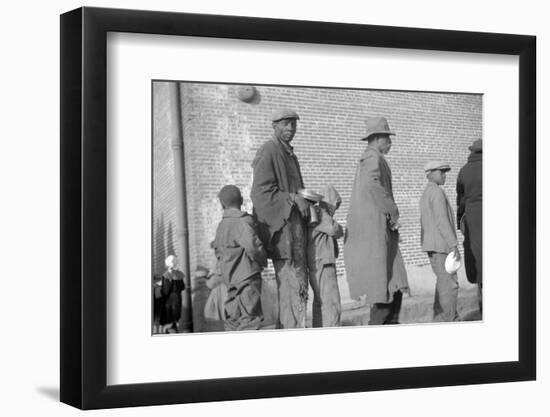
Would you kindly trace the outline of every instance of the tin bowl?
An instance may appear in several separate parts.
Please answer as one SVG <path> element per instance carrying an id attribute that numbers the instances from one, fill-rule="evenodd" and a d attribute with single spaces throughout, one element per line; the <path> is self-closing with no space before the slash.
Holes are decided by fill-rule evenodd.
<path id="1" fill-rule="evenodd" d="M 314 191 L 306 189 L 300 189 L 298 192 L 303 198 L 312 202 L 316 203 L 321 201 L 323 197 L 322 195 Z"/>

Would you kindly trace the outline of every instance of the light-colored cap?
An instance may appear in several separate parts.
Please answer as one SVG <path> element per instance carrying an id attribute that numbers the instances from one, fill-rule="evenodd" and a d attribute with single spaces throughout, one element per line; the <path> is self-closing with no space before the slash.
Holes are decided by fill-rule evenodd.
<path id="1" fill-rule="evenodd" d="M 450 165 L 441 161 L 428 161 L 424 166 L 424 171 L 427 172 L 435 170 L 447 171 L 451 170 L 451 169 Z"/>
<path id="2" fill-rule="evenodd" d="M 296 111 L 293 110 L 288 108 L 282 108 L 284 109 L 280 109 L 273 113 L 272 118 L 272 122 L 277 122 L 284 119 L 294 119 L 299 120 L 299 117 Z"/>
<path id="3" fill-rule="evenodd" d="M 445 269 L 447 273 L 452 274 L 456 273 L 460 268 L 461 264 L 460 260 L 456 259 L 454 252 L 450 252 L 447 256 L 445 262 Z"/>

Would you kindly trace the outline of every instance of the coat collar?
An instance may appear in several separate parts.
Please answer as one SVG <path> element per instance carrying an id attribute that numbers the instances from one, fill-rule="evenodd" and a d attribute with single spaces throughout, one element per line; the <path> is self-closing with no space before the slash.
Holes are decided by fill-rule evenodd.
<path id="1" fill-rule="evenodd" d="M 482 153 L 480 152 L 472 152 L 469 156 L 468 158 L 468 162 L 474 162 L 481 161 L 482 159 Z"/>
<path id="2" fill-rule="evenodd" d="M 235 208 L 228 208 L 223 210 L 223 218 L 236 218 L 243 217 L 247 215 L 247 213 Z"/>
<path id="3" fill-rule="evenodd" d="M 274 135 L 273 134 L 272 139 L 273 141 L 279 145 L 282 150 L 286 153 L 291 156 L 294 156 L 294 149 L 291 145 L 280 140 Z"/>
<path id="4" fill-rule="evenodd" d="M 385 160 L 385 158 L 383 154 L 378 150 L 375 148 L 367 146 L 364 151 L 361 157 L 361 160 L 365 159 L 368 154 L 370 153 L 374 153 L 377 157 L 382 159 Z"/>

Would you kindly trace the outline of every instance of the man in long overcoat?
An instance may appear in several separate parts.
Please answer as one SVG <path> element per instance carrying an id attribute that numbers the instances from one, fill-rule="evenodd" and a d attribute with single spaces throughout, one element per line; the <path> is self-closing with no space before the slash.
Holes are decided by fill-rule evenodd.
<path id="1" fill-rule="evenodd" d="M 482 140 L 477 140 L 468 148 L 471 152 L 466 163 L 459 172 L 457 179 L 457 223 L 464 236 L 464 247 L 465 267 L 468 281 L 472 283 L 477 283 L 479 291 L 479 305 L 481 311 L 482 300 L 481 296 L 482 282 Z"/>
<path id="2" fill-rule="evenodd" d="M 347 220 L 347 230 L 344 247 L 344 253 L 346 272 L 351 298 L 357 298 L 366 294 L 366 302 L 371 304 L 369 324 L 398 324 L 403 292 L 408 292 L 408 282 L 405 268 L 398 245 L 399 212 L 393 197 L 391 170 L 384 156 L 391 148 L 391 135 L 396 134 L 391 131 L 385 118 L 381 117 L 369 117 L 366 122 L 367 126 L 367 135 L 362 139 L 368 141 L 368 146 L 360 158 L 355 177 Z"/>
<path id="3" fill-rule="evenodd" d="M 277 281 L 279 301 L 279 326 L 283 328 L 305 327 L 306 305 L 308 293 L 308 283 L 306 249 L 306 220 L 309 214 L 309 203 L 298 192 L 304 185 L 298 160 L 290 144 L 296 132 L 299 116 L 294 110 L 282 109 L 272 116 L 273 136 L 263 144 L 258 151 L 252 164 L 253 170 L 253 181 L 251 196 L 258 225 L 258 231 L 266 249 L 268 256 L 273 262 Z"/>

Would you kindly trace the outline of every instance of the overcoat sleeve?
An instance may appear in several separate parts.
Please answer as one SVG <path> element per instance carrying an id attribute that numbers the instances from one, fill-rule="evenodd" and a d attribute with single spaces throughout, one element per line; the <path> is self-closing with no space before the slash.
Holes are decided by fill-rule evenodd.
<path id="1" fill-rule="evenodd" d="M 392 221 L 396 222 L 399 216 L 398 209 L 391 194 L 382 186 L 380 178 L 381 174 L 379 156 L 371 152 L 364 154 L 360 162 L 360 170 L 361 182 L 370 190 L 378 207 L 384 214 L 389 215 Z"/>
<path id="2" fill-rule="evenodd" d="M 464 214 L 465 208 L 465 200 L 463 178 L 463 172 L 462 168 L 459 172 L 457 179 L 456 191 L 457 205 L 457 228 L 461 229 L 460 228 L 461 221 Z"/>

